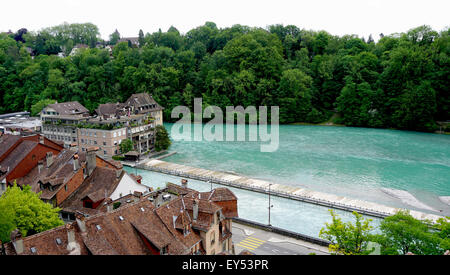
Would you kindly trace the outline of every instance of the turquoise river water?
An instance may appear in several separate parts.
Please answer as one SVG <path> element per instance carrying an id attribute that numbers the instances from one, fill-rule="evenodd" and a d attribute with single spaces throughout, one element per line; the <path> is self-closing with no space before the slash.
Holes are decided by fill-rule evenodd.
<path id="1" fill-rule="evenodd" d="M 286 125 L 279 125 L 279 149 L 274 152 L 260 152 L 261 142 L 237 141 L 174 141 L 169 151 L 177 151 L 174 155 L 163 160 L 218 171 L 231 172 L 286 185 L 309 188 L 313 190 L 331 193 L 397 207 L 403 207 L 430 213 L 450 215 L 450 206 L 445 202 L 450 195 L 450 136 L 434 134 L 393 130 L 343 127 Z M 302 233 L 316 236 L 329 215 L 325 208 L 279 198 L 274 200 L 272 224 Z M 240 216 L 262 222 L 267 222 L 267 195 L 232 189 L 238 195 Z M 168 181 L 169 176 L 140 170 L 139 173 L 148 173 L 148 180 L 154 183 Z M 204 183 L 196 182 L 194 188 L 211 188 Z M 170 134 L 174 124 L 165 123 Z M 352 214 L 340 212 L 346 220 Z M 380 221 L 374 218 L 376 224 Z M 179 180 L 173 177 L 172 181 Z"/>

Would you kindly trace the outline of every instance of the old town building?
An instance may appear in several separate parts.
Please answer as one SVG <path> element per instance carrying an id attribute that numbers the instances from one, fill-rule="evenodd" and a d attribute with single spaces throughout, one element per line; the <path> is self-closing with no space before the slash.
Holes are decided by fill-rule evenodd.
<path id="1" fill-rule="evenodd" d="M 109 199 L 103 202 L 100 207 L 103 211 L 89 214 L 78 211 L 75 216 L 75 220 L 57 228 L 27 237 L 22 237 L 18 230 L 11 232 L 11 242 L 5 244 L 6 255 L 144 255 L 186 255 L 217 254 L 233 254 L 231 227 L 231 219 L 237 215 L 237 199 L 231 191 L 225 188 L 217 188 L 211 192 L 198 192 L 194 190 L 172 184 L 168 184 L 167 188 L 144 195 L 138 192 L 113 200 Z M 124 204 L 116 208 L 112 207 L 120 200 Z M 222 203 L 228 207 L 218 205 Z"/>
<path id="2" fill-rule="evenodd" d="M 49 156 L 57 156 L 63 148 L 61 144 L 56 143 L 40 135 L 33 135 L 24 137 L 13 135 L 3 135 L 0 139 L 0 195 L 5 191 L 7 186 L 12 186 L 15 180 L 25 176 L 34 168 L 38 166 L 38 163 Z"/>

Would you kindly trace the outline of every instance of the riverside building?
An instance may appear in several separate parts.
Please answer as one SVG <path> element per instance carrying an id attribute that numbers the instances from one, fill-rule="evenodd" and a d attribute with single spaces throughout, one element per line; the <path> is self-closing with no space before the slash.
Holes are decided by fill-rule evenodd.
<path id="1" fill-rule="evenodd" d="M 154 148 L 155 138 L 155 126 L 163 124 L 162 112 L 163 108 L 147 93 L 134 94 L 124 103 L 114 103 L 100 104 L 95 111 L 96 115 L 90 116 L 88 110 L 78 102 L 70 102 L 51 104 L 47 106 L 41 111 L 40 116 L 43 124 L 42 131 L 46 137 L 57 141 L 63 141 L 66 148 L 72 148 L 83 152 L 92 146 L 99 147 L 98 154 L 104 157 L 110 158 L 121 153 L 120 148 L 120 144 L 126 139 L 130 139 L 133 143 L 134 149 L 139 156 L 148 153 Z"/>

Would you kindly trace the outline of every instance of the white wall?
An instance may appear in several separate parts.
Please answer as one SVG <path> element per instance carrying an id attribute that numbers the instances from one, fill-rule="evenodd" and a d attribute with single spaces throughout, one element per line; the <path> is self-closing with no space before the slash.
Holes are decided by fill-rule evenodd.
<path id="1" fill-rule="evenodd" d="M 136 182 L 127 172 L 123 176 L 116 189 L 111 195 L 110 197 L 113 201 L 121 197 L 120 194 L 122 194 L 122 196 L 132 193 L 135 191 L 141 192 L 143 193 L 149 189 L 145 186 Z"/>

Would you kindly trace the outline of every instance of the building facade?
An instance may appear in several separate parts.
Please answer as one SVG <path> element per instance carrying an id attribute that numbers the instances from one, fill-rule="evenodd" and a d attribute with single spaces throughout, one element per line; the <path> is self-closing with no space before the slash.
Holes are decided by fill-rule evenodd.
<path id="1" fill-rule="evenodd" d="M 155 139 L 155 126 L 163 124 L 162 107 L 147 93 L 140 94 L 134 94 L 124 103 L 114 103 L 100 104 L 95 111 L 97 116 L 90 116 L 88 110 L 78 102 L 70 102 L 50 104 L 41 111 L 40 116 L 42 123 L 42 132 L 47 138 L 63 142 L 65 147 L 83 151 L 92 146 L 96 146 L 101 149 L 97 152 L 102 156 L 110 158 L 115 155 L 121 154 L 120 145 L 126 138 L 132 141 L 134 149 L 139 156 L 148 153 L 154 149 Z"/>

